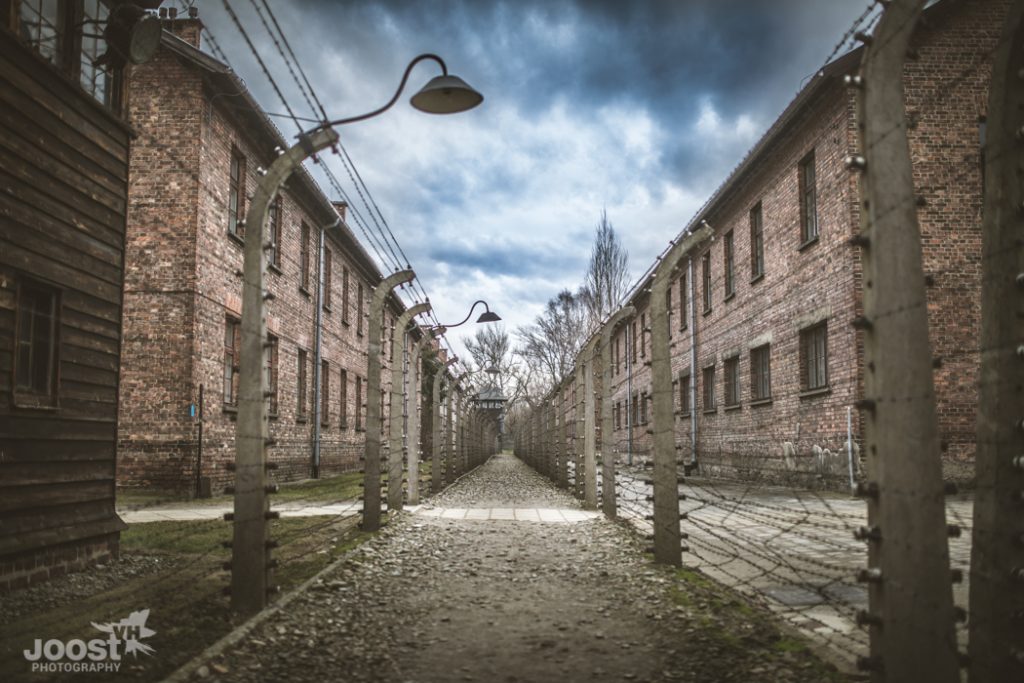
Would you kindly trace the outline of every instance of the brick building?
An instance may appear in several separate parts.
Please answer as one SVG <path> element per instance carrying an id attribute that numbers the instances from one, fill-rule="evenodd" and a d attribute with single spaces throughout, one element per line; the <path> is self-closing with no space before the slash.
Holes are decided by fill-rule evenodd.
<path id="1" fill-rule="evenodd" d="M 197 490 L 200 477 L 209 478 L 215 491 L 232 480 L 227 464 L 233 462 L 240 332 L 244 215 L 260 169 L 269 166 L 278 149 L 290 146 L 252 98 L 240 79 L 225 65 L 200 50 L 201 22 L 196 18 L 167 20 L 159 54 L 132 73 L 128 115 L 139 136 L 131 155 L 119 433 L 118 485 L 182 491 Z M 267 229 L 274 246 L 268 252 L 267 290 L 275 297 L 267 303 L 270 340 L 266 361 L 270 387 L 270 433 L 276 443 L 267 456 L 278 465 L 277 479 L 297 479 L 355 468 L 364 446 L 367 349 L 366 314 L 373 288 L 383 277 L 345 222 L 345 206 L 329 201 L 306 171 L 299 170 L 272 205 Z M 391 296 L 385 330 L 404 306 Z M 316 327 L 323 329 L 318 358 Z M 390 381 L 386 358 L 383 379 Z M 322 252 L 322 277 L 317 274 Z"/>
<path id="2" fill-rule="evenodd" d="M 862 339 L 850 323 L 859 313 L 862 288 L 860 254 L 847 240 L 859 231 L 858 178 L 845 167 L 844 158 L 858 151 L 855 93 L 843 84 L 843 75 L 857 72 L 862 50 L 855 50 L 831 63 L 810 81 L 686 228 L 707 222 L 714 237 L 683 260 L 670 291 L 672 365 L 677 413 L 675 431 L 681 461 L 698 460 L 704 472 L 770 480 L 823 478 L 837 485 L 847 479 L 847 414 L 862 393 Z M 991 53 L 998 40 L 1009 3 L 1001 0 L 942 0 L 926 11 L 913 39 L 916 57 L 906 63 L 904 78 L 916 190 L 924 200 L 919 210 L 932 350 L 943 361 L 935 376 L 945 477 L 966 482 L 971 479 L 977 397 L 982 192 L 981 153 Z M 648 296 L 650 277 L 645 277 L 629 296 L 637 317 L 621 326 L 613 341 L 614 423 L 619 452 L 644 457 L 650 450 L 651 389 Z M 853 408 L 851 418 L 855 462 L 860 431 L 859 413 Z"/>

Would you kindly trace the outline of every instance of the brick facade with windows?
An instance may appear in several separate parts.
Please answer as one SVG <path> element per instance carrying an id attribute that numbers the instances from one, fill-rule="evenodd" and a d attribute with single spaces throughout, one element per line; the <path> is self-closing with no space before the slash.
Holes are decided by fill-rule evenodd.
<path id="1" fill-rule="evenodd" d="M 244 214 L 257 183 L 258 167 L 267 168 L 275 157 L 274 148 L 288 144 L 227 67 L 197 49 L 201 25 L 197 19 L 168 22 L 159 54 L 151 63 L 133 69 L 129 103 L 130 121 L 140 135 L 132 151 L 125 289 L 125 325 L 120 399 L 118 485 L 192 492 L 198 474 L 211 479 L 215 491 L 234 479 L 227 467 L 234 459 L 239 335 L 231 328 L 241 317 Z M 369 303 L 363 297 L 382 279 L 379 271 L 344 221 L 344 205 L 330 202 L 305 171 L 297 171 L 271 206 L 266 237 L 271 244 L 264 283 L 274 298 L 267 303 L 270 343 L 264 363 L 270 387 L 270 434 L 277 444 L 268 450 L 268 460 L 278 463 L 277 480 L 301 479 L 313 475 L 314 415 L 320 411 L 320 474 L 358 469 L 364 446 L 365 384 L 368 338 L 362 333 Z M 321 359 L 316 360 L 316 306 L 320 295 L 322 327 Z M 201 445 L 198 419 L 190 415 L 189 405 L 198 405 L 202 390 L 204 407 Z M 317 271 L 321 248 L 325 256 L 322 294 Z M 382 371 L 385 390 L 390 383 L 389 361 Z M 402 310 L 400 302 L 391 297 L 392 317 Z"/>
<path id="2" fill-rule="evenodd" d="M 706 472 L 769 480 L 798 479 L 840 486 L 846 479 L 847 411 L 862 394 L 862 342 L 850 321 L 859 314 L 862 282 L 859 251 L 846 243 L 859 229 L 857 176 L 845 168 L 844 157 L 858 151 L 855 94 L 843 85 L 843 75 L 857 71 L 861 56 L 859 49 L 829 64 L 801 92 L 690 224 L 695 227 L 706 221 L 715 234 L 680 263 L 672 280 L 671 330 L 672 375 L 676 380 L 676 440 L 681 460 L 689 461 L 692 424 L 697 427 L 697 457 Z M 991 52 L 998 40 L 1009 3 L 1004 0 L 944 0 L 931 7 L 913 39 L 919 58 L 907 63 L 904 76 L 908 113 L 916 122 L 909 132 L 916 191 L 926 199 L 920 211 L 925 275 L 931 275 L 928 300 L 931 352 L 944 360 L 935 375 L 945 477 L 958 482 L 972 479 L 979 356 L 976 335 L 979 324 L 981 191 L 979 125 L 985 115 Z M 650 368 L 633 354 L 631 363 L 614 364 L 612 401 L 623 405 L 651 389 Z M 651 438 L 645 427 L 620 421 L 615 432 L 620 458 L 630 451 L 640 459 L 650 454 Z M 627 300 L 637 308 L 636 319 L 649 319 L 649 279 L 644 278 Z M 627 321 L 615 332 L 614 346 L 625 345 L 634 323 Z M 696 406 L 679 394 L 696 380 Z M 860 415 L 852 410 L 854 443 L 860 440 Z"/>

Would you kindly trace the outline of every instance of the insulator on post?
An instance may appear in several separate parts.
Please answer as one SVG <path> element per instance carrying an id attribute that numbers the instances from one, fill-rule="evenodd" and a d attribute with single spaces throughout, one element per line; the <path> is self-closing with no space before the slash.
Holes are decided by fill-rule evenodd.
<path id="1" fill-rule="evenodd" d="M 228 561 L 224 561 L 221 566 L 222 570 L 227 571 L 231 571 L 232 567 L 232 564 L 230 560 Z"/>
<path id="2" fill-rule="evenodd" d="M 855 539 L 863 541 L 872 540 L 882 540 L 881 532 L 878 526 L 867 527 L 865 526 L 861 526 L 855 530 L 853 534 Z"/>
<path id="3" fill-rule="evenodd" d="M 265 470 L 277 470 L 279 466 L 278 467 L 278 463 L 274 462 L 266 462 L 264 466 Z"/>
<path id="4" fill-rule="evenodd" d="M 848 239 L 848 244 L 851 246 L 865 248 L 870 245 L 870 238 L 862 234 L 857 234 Z"/>
<path id="5" fill-rule="evenodd" d="M 854 493 L 857 497 L 877 499 L 879 495 L 879 485 L 875 482 L 859 482 L 855 488 Z"/>
<path id="6" fill-rule="evenodd" d="M 884 670 L 882 658 L 877 656 L 869 657 L 862 656 L 857 658 L 856 669 L 863 671 L 871 671 L 880 672 Z"/>
<path id="7" fill-rule="evenodd" d="M 234 486 L 225 486 L 224 490 L 224 494 L 227 495 L 231 495 L 235 493 L 236 491 L 236 487 Z"/>
<path id="8" fill-rule="evenodd" d="M 864 84 L 863 78 L 858 74 L 848 74 L 844 76 L 844 84 L 849 87 L 862 88 Z"/>
<path id="9" fill-rule="evenodd" d="M 854 39 L 865 44 L 870 44 L 873 40 L 871 35 L 861 31 L 859 31 L 854 34 Z"/>
<path id="10" fill-rule="evenodd" d="M 856 329 L 869 330 L 873 327 L 871 321 L 864 316 L 857 316 L 851 321 L 851 325 Z"/>
<path id="11" fill-rule="evenodd" d="M 876 407 L 876 401 L 873 399 L 868 399 L 866 398 L 855 401 L 854 406 L 855 408 L 869 411 L 873 412 Z"/>
<path id="12" fill-rule="evenodd" d="M 944 493 L 947 495 L 956 495 L 959 491 L 958 487 L 955 483 L 951 482 L 944 483 Z"/>
<path id="13" fill-rule="evenodd" d="M 968 618 L 968 614 L 967 610 L 962 607 L 958 606 L 954 606 L 954 622 L 963 624 L 967 622 Z"/>
<path id="14" fill-rule="evenodd" d="M 233 541 L 231 540 L 226 540 L 221 542 L 221 547 L 228 549 L 231 549 L 233 546 Z"/>
<path id="15" fill-rule="evenodd" d="M 958 584 L 963 582 L 963 571 L 960 569 L 952 569 L 950 575 L 951 583 Z"/>
<path id="16" fill-rule="evenodd" d="M 265 548 L 269 550 L 278 548 L 280 544 L 276 539 L 268 539 L 265 543 Z"/>
<path id="17" fill-rule="evenodd" d="M 951 524 L 947 526 L 947 533 L 948 537 L 953 538 L 957 538 L 961 537 L 961 528 L 959 525 Z"/>
<path id="18" fill-rule="evenodd" d="M 275 494 L 279 493 L 279 485 L 275 483 L 266 485 L 264 489 L 266 494 Z"/>
<path id="19" fill-rule="evenodd" d="M 882 570 L 877 567 L 870 567 L 859 570 L 857 577 L 857 581 L 861 583 L 880 583 L 882 580 Z"/>
<path id="20" fill-rule="evenodd" d="M 861 171 L 865 170 L 867 166 L 867 162 L 865 157 L 861 155 L 847 155 L 844 160 L 844 164 L 847 169 L 851 171 Z"/>
<path id="21" fill-rule="evenodd" d="M 280 519 L 281 515 L 279 511 L 272 510 L 265 512 L 264 517 L 267 520 L 275 520 Z"/>

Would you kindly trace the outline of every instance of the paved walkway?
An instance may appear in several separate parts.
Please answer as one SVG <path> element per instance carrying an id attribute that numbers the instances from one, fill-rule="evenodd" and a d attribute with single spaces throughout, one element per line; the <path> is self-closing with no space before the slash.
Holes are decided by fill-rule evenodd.
<path id="1" fill-rule="evenodd" d="M 578 502 L 509 455 L 496 456 L 412 513 L 398 516 L 336 568 L 195 675 L 194 681 L 373 681 L 403 683 L 479 681 L 508 683 L 662 681 L 823 681 L 821 663 L 808 653 L 775 648 L 779 633 L 736 607 L 706 584 L 685 582 L 668 569 L 653 565 L 642 556 L 642 545 L 628 529 L 579 508 Z"/>

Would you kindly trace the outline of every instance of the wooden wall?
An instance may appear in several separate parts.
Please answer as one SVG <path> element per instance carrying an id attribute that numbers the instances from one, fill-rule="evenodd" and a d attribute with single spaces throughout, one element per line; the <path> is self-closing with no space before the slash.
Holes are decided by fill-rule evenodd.
<path id="1" fill-rule="evenodd" d="M 114 484 L 129 128 L 57 69 L 41 60 L 5 29 L 0 27 L 0 591 L 39 581 L 117 552 L 118 531 L 125 526 L 114 512 Z M 15 311 L 19 284 L 29 278 L 61 292 L 56 406 L 42 408 L 20 407 L 13 390 Z"/>

